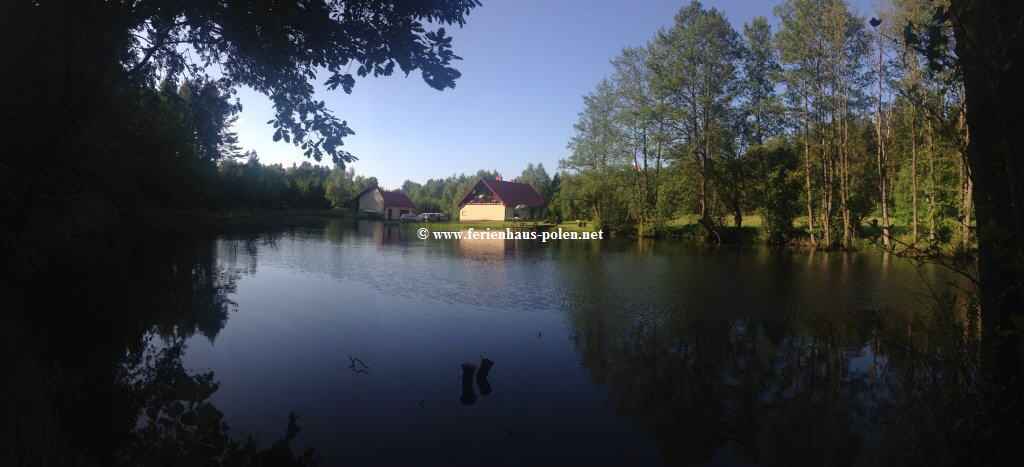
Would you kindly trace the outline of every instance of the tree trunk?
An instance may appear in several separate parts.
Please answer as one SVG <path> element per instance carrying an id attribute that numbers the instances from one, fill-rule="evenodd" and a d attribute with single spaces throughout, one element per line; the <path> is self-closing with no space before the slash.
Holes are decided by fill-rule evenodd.
<path id="1" fill-rule="evenodd" d="M 918 200 L 917 177 L 917 144 L 916 113 L 913 107 L 910 109 L 911 115 L 911 183 L 912 195 L 912 239 L 911 244 L 916 244 L 919 238 L 918 225 L 919 221 L 918 216 Z"/>
<path id="2" fill-rule="evenodd" d="M 883 244 L 886 249 L 891 249 L 890 226 L 888 212 L 887 167 L 887 163 L 884 146 L 884 140 L 882 132 L 882 110 L 881 97 L 879 97 L 878 110 L 876 117 L 877 159 L 877 163 L 879 178 L 879 184 L 881 203 L 882 224 L 883 234 Z M 879 92 L 881 92 L 881 83 L 879 86 Z"/>
<path id="3" fill-rule="evenodd" d="M 850 94 L 849 87 L 849 79 L 847 69 L 847 63 L 844 57 L 843 61 L 842 110 L 841 120 L 842 124 L 841 132 L 842 136 L 843 186 L 844 234 L 844 247 L 846 251 L 852 251 L 855 233 L 853 223 L 853 216 L 850 207 L 852 179 L 851 178 L 850 166 L 849 129 L 848 123 Z"/>
<path id="4" fill-rule="evenodd" d="M 960 238 L 962 251 L 968 251 L 970 243 L 970 226 L 972 215 L 972 204 L 973 184 L 971 180 L 971 169 L 968 165 L 967 157 L 966 153 L 961 155 L 960 162 L 961 203 L 960 207 L 961 219 Z M 970 143 L 969 132 L 969 128 L 967 124 L 967 111 L 966 104 L 962 104 L 958 124 L 959 133 L 963 134 L 965 141 L 963 147 L 965 152 Z"/>
<path id="5" fill-rule="evenodd" d="M 705 161 L 702 157 L 698 156 L 699 172 L 699 220 L 702 226 L 707 228 L 706 221 L 708 215 L 707 210 L 707 198 L 705 166 Z"/>
<path id="6" fill-rule="evenodd" d="M 841 117 L 841 139 L 840 188 L 840 200 L 842 208 L 843 226 L 843 249 L 847 251 L 852 251 L 853 247 L 853 237 L 852 214 L 849 206 L 851 181 L 850 180 L 847 125 L 846 112 L 846 105 L 845 101 L 842 107 L 843 117 Z"/>
<path id="7" fill-rule="evenodd" d="M 973 199 L 973 187 L 974 185 L 969 175 L 966 180 L 966 185 L 964 198 L 963 217 L 962 221 L 963 225 L 962 231 L 961 246 L 964 251 L 968 251 L 970 246 L 970 239 Z"/>
<path id="8" fill-rule="evenodd" d="M 929 173 L 930 183 L 929 206 L 929 242 L 936 242 L 936 227 L 935 223 L 936 217 L 936 211 L 935 207 L 936 197 L 935 155 L 935 150 L 933 136 L 933 128 L 931 120 L 929 120 L 928 133 L 929 157 Z"/>
<path id="9" fill-rule="evenodd" d="M 822 206 L 821 210 L 823 214 L 822 217 L 823 230 L 824 248 L 828 248 L 832 247 L 830 225 L 831 211 L 831 207 L 829 199 L 829 192 L 831 189 L 831 180 L 827 154 L 826 153 L 825 142 L 823 137 L 822 142 L 822 181 L 821 186 Z"/>
<path id="10" fill-rule="evenodd" d="M 1021 255 L 1024 250 L 1024 162 L 1022 158 L 1024 131 L 1024 67 L 1024 34 L 1020 34 L 1020 18 L 1024 17 L 1024 2 L 989 2 L 981 0 L 954 0 L 952 4 L 957 53 L 963 73 L 970 138 L 966 146 L 978 227 L 978 273 L 983 342 L 984 362 L 992 372 L 998 390 L 997 403 L 1006 406 L 1019 402 L 1022 388 L 1022 365 L 1020 321 L 1024 315 L 1022 288 L 1024 277 Z M 1020 425 L 1013 427 L 1018 433 L 1002 433 L 1007 436 L 1019 435 Z"/>
<path id="11" fill-rule="evenodd" d="M 816 240 L 814 230 L 814 222 L 812 196 L 811 178 L 810 169 L 811 165 L 810 156 L 808 110 L 808 101 L 805 93 L 803 101 L 804 103 L 804 142 L 805 156 L 804 161 L 805 177 L 806 199 L 807 205 L 808 227 L 810 234 L 811 247 L 816 247 Z"/>
<path id="12" fill-rule="evenodd" d="M 883 236 L 883 244 L 886 250 L 891 249 L 891 240 L 890 223 L 888 215 L 887 162 L 887 155 L 885 149 L 885 139 L 882 132 L 883 120 L 883 82 L 884 78 L 883 69 L 884 52 L 883 47 L 883 36 L 880 28 L 878 31 L 878 70 L 876 119 L 877 159 L 881 207 Z"/>

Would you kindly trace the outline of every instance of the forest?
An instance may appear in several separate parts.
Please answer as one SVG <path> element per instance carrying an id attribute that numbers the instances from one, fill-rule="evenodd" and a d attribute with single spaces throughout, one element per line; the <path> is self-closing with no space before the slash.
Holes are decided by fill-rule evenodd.
<path id="1" fill-rule="evenodd" d="M 742 227 L 746 215 L 759 214 L 766 242 L 783 243 L 794 240 L 821 248 L 853 249 L 857 237 L 874 236 L 886 248 L 926 248 L 946 245 L 955 250 L 969 251 L 973 242 L 972 183 L 965 155 L 969 137 L 961 72 L 955 67 L 939 67 L 928 58 L 950 53 L 951 41 L 925 51 L 919 44 L 935 11 L 934 1 L 900 0 L 869 18 L 855 14 L 844 1 L 785 0 L 775 7 L 778 26 L 759 16 L 735 30 L 721 12 L 694 2 L 680 10 L 672 23 L 643 46 L 627 48 L 613 60 L 614 71 L 584 97 L 584 107 L 569 145 L 572 155 L 561 161 L 561 191 L 553 202 L 556 211 L 567 217 L 592 219 L 600 225 L 632 227 L 639 235 L 657 235 L 680 214 L 690 214 L 709 241 L 716 241 L 726 229 Z"/>

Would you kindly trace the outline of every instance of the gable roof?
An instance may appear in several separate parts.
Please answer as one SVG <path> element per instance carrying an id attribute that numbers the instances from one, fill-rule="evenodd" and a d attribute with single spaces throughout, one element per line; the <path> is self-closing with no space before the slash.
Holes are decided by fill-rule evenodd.
<path id="1" fill-rule="evenodd" d="M 387 191 L 382 189 L 377 185 L 373 185 L 356 195 L 352 202 L 358 207 L 358 200 L 365 194 L 373 190 L 379 191 L 382 197 L 384 206 L 399 207 L 404 207 L 416 209 L 416 206 L 406 194 L 400 191 Z"/>
<path id="2" fill-rule="evenodd" d="M 507 206 L 526 205 L 532 207 L 542 207 L 546 205 L 546 201 L 530 184 L 507 181 L 502 181 L 494 179 L 481 178 L 475 183 L 474 183 L 464 197 L 460 200 L 459 205 L 465 204 L 471 195 L 474 188 L 475 188 L 482 182 L 500 202 Z"/>
<path id="3" fill-rule="evenodd" d="M 400 207 L 415 208 L 415 205 L 405 193 L 398 191 L 386 191 L 381 189 L 380 192 L 384 201 L 384 206 Z"/>

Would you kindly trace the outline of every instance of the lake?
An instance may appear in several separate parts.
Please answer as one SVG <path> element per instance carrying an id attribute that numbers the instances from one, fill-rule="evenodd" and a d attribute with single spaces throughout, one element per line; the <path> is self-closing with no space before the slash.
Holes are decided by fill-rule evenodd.
<path id="1" fill-rule="evenodd" d="M 84 399 L 101 420 L 113 462 L 222 455 L 226 451 L 299 454 L 310 448 L 323 465 L 502 464 L 619 465 L 848 464 L 886 463 L 907 447 L 903 429 L 917 414 L 908 405 L 907 375 L 921 374 L 919 365 L 903 351 L 933 303 L 955 277 L 948 270 L 871 250 L 851 254 L 757 247 L 702 247 L 661 240 L 610 239 L 602 241 L 420 240 L 413 226 L 367 221 L 333 220 L 305 225 L 240 232 L 155 239 L 137 245 L 121 280 L 99 295 L 124 312 L 78 324 L 105 338 L 78 344 L 94 350 L 68 358 L 90 371 Z M 63 423 L 78 425 L 86 413 L 69 413 Z M 470 375 L 467 364 L 490 371 Z"/>

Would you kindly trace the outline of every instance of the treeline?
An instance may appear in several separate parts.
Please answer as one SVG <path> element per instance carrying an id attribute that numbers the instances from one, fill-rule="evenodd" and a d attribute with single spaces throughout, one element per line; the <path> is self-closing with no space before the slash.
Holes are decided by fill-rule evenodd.
<path id="1" fill-rule="evenodd" d="M 458 218 L 458 208 L 457 204 L 479 178 L 495 178 L 501 175 L 497 170 L 488 170 L 480 169 L 474 175 L 459 174 L 440 179 L 430 179 L 422 184 L 408 180 L 404 182 L 401 188 L 417 206 L 421 212 L 444 212 L 450 214 L 454 220 Z M 540 194 L 549 200 L 560 188 L 560 176 L 557 172 L 552 178 L 541 162 L 536 165 L 530 162 L 520 175 L 516 178 L 518 182 L 530 184 Z M 513 179 L 509 176 L 506 180 Z"/>
<path id="2" fill-rule="evenodd" d="M 947 243 L 968 249 L 972 241 L 971 183 L 964 156 L 968 139 L 962 79 L 957 67 L 928 67 L 928 57 L 915 47 L 937 5 L 928 0 L 894 0 L 889 10 L 873 12 L 872 19 L 854 14 L 844 0 L 785 0 L 774 9 L 779 25 L 773 29 L 765 17 L 756 17 L 736 32 L 721 11 L 693 2 L 679 11 L 671 26 L 658 32 L 646 46 L 627 48 L 613 60 L 614 72 L 584 98 L 584 107 L 569 145 L 572 155 L 560 162 L 561 188 L 552 203 L 552 211 L 570 218 L 591 219 L 610 228 L 634 230 L 641 235 L 659 235 L 673 219 L 690 214 L 708 239 L 717 240 L 723 230 L 742 226 L 745 215 L 760 214 L 767 240 L 778 242 L 798 240 L 823 248 L 853 248 L 856 238 L 874 235 L 888 248 L 896 241 L 919 246 Z"/>
<path id="3" fill-rule="evenodd" d="M 220 209 L 349 209 L 351 201 L 363 191 L 378 184 L 376 177 L 357 174 L 353 167 L 344 168 L 338 164 L 330 168 L 305 161 L 288 167 L 278 164 L 264 165 L 254 151 L 239 157 L 227 158 L 218 162 L 208 181 L 209 204 Z M 420 212 L 448 212 L 454 220 L 458 218 L 458 202 L 479 178 L 495 178 L 502 175 L 497 171 L 482 169 L 471 175 L 463 174 L 428 180 L 422 184 L 407 179 L 400 188 L 416 205 Z M 549 176 L 543 164 L 530 164 L 516 179 L 521 183 L 528 183 L 548 200 L 560 189 L 560 175 Z"/>

